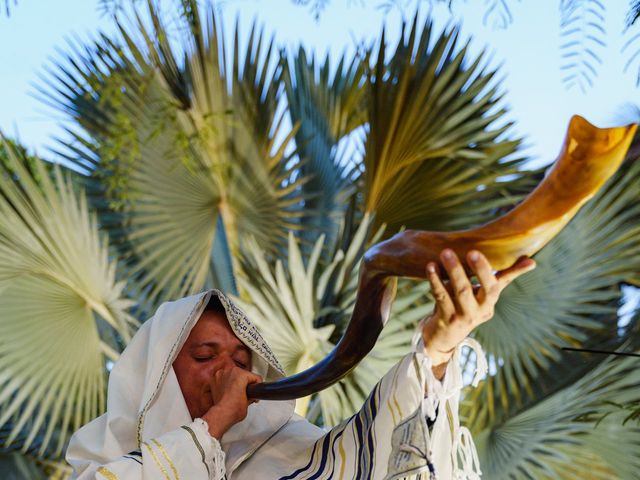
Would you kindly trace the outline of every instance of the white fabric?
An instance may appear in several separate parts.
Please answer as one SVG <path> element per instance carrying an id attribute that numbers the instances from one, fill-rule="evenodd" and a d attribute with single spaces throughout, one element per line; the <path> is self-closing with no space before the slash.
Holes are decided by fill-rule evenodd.
<path id="1" fill-rule="evenodd" d="M 431 370 L 431 363 L 420 343 L 383 377 L 359 413 L 326 433 L 293 413 L 294 402 L 261 401 L 250 406 L 246 419 L 228 430 L 219 442 L 208 434 L 206 423 L 200 419 L 191 420 L 171 365 L 212 294 L 219 296 L 235 334 L 252 350 L 253 370 L 269 381 L 283 377 L 283 372 L 271 350 L 244 314 L 219 291 L 214 290 L 162 305 L 151 319 L 143 324 L 117 362 L 110 375 L 106 413 L 73 434 L 66 457 L 75 470 L 74 478 L 84 480 L 96 478 L 134 480 L 167 479 L 287 479 L 326 478 L 391 479 L 402 478 L 475 479 L 480 475 L 475 448 L 467 430 L 459 426 L 457 411 L 462 378 L 456 353 L 449 365 L 443 383 L 436 380 Z M 435 421 L 430 431 L 427 425 L 427 417 Z"/>

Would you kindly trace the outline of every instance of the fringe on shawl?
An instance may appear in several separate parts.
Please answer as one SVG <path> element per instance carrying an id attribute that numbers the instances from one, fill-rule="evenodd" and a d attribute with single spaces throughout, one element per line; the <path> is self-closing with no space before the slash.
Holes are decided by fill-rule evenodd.
<path id="1" fill-rule="evenodd" d="M 431 359 L 426 353 L 421 335 L 422 329 L 421 324 L 414 337 L 413 345 L 415 351 L 424 355 L 425 390 L 428 394 L 423 403 L 423 414 L 434 422 L 439 405 L 444 405 L 447 400 L 455 395 L 459 396 L 463 386 L 462 371 L 459 360 L 461 347 L 467 346 L 474 351 L 476 358 L 476 366 L 471 385 L 475 388 L 488 371 L 488 364 L 484 353 L 479 343 L 471 338 L 466 338 L 457 348 L 450 361 L 452 365 L 447 370 L 447 375 L 452 376 L 445 382 L 448 386 L 445 391 L 443 383 L 436 379 L 432 371 L 433 364 Z M 453 480 L 480 480 L 482 473 L 480 467 L 477 451 L 470 432 L 466 427 L 460 425 L 459 415 L 457 409 L 451 409 L 453 432 L 452 460 L 453 464 Z M 428 480 L 435 480 L 436 476 L 430 471 Z"/>

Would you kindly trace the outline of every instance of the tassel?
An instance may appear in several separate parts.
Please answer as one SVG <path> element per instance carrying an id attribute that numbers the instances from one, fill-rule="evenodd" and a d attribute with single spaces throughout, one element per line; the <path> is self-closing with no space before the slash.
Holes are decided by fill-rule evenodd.
<path id="1" fill-rule="evenodd" d="M 464 345 L 475 351 L 476 363 L 472 384 L 475 388 L 488 372 L 488 365 L 486 357 L 479 343 L 470 337 L 463 340 L 455 351 L 448 365 L 444 380 L 442 382 L 436 379 L 432 371 L 432 360 L 426 353 L 421 333 L 423 324 L 421 324 L 413 338 L 413 351 L 421 354 L 424 378 L 424 387 L 426 396 L 423 402 L 423 414 L 434 422 L 439 404 L 444 405 L 448 399 L 458 397 L 463 386 L 462 370 L 460 366 L 460 351 Z M 469 430 L 465 427 L 460 426 L 458 412 L 456 408 L 451 410 L 453 431 L 452 459 L 453 463 L 453 480 L 481 480 L 482 474 L 476 448 Z M 431 465 L 429 477 L 430 480 L 436 478 Z"/>
<path id="2" fill-rule="evenodd" d="M 454 472 L 454 480 L 480 480 L 482 474 L 476 448 L 469 430 L 465 427 L 460 427 L 459 432 L 454 447 L 454 451 L 461 465 L 458 465 Z"/>
<path id="3" fill-rule="evenodd" d="M 473 338 L 468 337 L 461 342 L 460 346 L 466 346 L 472 349 L 476 356 L 476 365 L 474 377 L 472 381 L 472 386 L 476 387 L 483 378 L 487 375 L 488 371 L 488 365 L 486 357 L 480 344 Z"/>

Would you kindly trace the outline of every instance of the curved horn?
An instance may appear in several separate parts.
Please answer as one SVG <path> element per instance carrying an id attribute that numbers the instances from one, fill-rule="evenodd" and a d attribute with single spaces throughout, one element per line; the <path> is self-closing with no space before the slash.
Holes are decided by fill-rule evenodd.
<path id="1" fill-rule="evenodd" d="M 554 165 L 542 181 L 520 204 L 503 216 L 478 228 L 454 232 L 434 232 L 406 230 L 370 248 L 365 254 L 360 274 L 356 303 L 351 320 L 341 340 L 325 359 L 303 372 L 271 383 L 253 384 L 247 388 L 249 398 L 282 400 L 303 397 L 319 391 L 338 381 L 359 363 L 373 347 L 388 318 L 391 304 L 395 296 L 395 277 L 425 278 L 425 265 L 430 261 L 438 261 L 440 252 L 445 248 L 452 248 L 461 259 L 470 250 L 475 249 L 484 253 L 495 269 L 500 270 L 508 267 L 523 255 L 532 256 L 551 240 L 573 217 L 584 203 L 590 199 L 617 170 L 624 159 L 637 128 L 635 124 L 617 128 L 599 129 L 581 117 L 573 116 L 562 149 Z"/>

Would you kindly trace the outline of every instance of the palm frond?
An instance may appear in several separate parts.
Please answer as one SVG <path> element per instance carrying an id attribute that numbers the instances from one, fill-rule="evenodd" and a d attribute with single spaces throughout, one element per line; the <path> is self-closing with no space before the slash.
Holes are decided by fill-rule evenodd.
<path id="1" fill-rule="evenodd" d="M 376 213 L 376 222 L 388 224 L 388 234 L 396 233 L 402 226 L 426 230 L 447 230 L 466 227 L 486 221 L 495 214 L 495 209 L 510 204 L 516 200 L 509 191 L 508 184 L 500 181 L 504 175 L 522 176 L 517 172 L 524 159 L 512 158 L 520 141 L 505 139 L 511 125 L 503 119 L 505 110 L 499 107 L 500 96 L 496 85 L 491 86 L 497 72 L 485 72 L 482 53 L 478 58 L 468 60 L 467 45 L 458 48 L 459 31 L 455 28 L 443 32 L 434 40 L 433 26 L 429 22 L 420 29 L 415 18 L 409 31 L 404 30 L 389 63 L 384 60 L 388 55 L 384 35 L 380 43 L 377 61 L 370 78 L 371 88 L 368 129 L 365 150 L 364 194 L 366 199 L 366 211 Z"/>
<path id="2" fill-rule="evenodd" d="M 560 25 L 562 40 L 560 47 L 562 60 L 561 68 L 564 73 L 563 82 L 567 89 L 578 88 L 584 93 L 592 86 L 597 74 L 597 66 L 602 64 L 600 53 L 606 46 L 606 35 L 605 22 L 606 6 L 599 0 L 560 0 Z"/>
<path id="3" fill-rule="evenodd" d="M 51 84 L 57 91 L 57 106 L 82 125 L 85 134 L 75 133 L 76 142 L 65 144 L 64 156 L 91 177 L 86 186 L 96 199 L 109 194 L 115 205 L 99 205 L 103 222 L 123 254 L 130 258 L 131 275 L 151 305 L 162 296 L 173 298 L 201 289 L 210 282 L 233 290 L 243 236 L 251 234 L 273 255 L 286 245 L 286 231 L 297 229 L 304 214 L 300 186 L 307 180 L 295 174 L 295 151 L 291 147 L 295 131 L 286 131 L 283 121 L 285 113 L 278 110 L 282 68 L 274 63 L 273 44 L 253 25 L 245 51 L 240 51 L 238 25 L 232 48 L 227 47 L 212 9 L 203 17 L 195 1 L 189 1 L 179 17 L 183 25 L 180 52 L 152 4 L 149 13 L 153 29 L 148 29 L 141 18 L 130 28 L 119 22 L 121 38 L 119 43 L 104 36 L 81 55 L 69 55 L 65 65 L 59 64 Z"/>
<path id="4" fill-rule="evenodd" d="M 496 424 L 492 424 L 474 435 L 479 454 L 484 476 L 494 479 L 545 479 L 560 478 L 569 480 L 589 478 L 594 480 L 615 478 L 628 479 L 636 478 L 640 463 L 640 428 L 632 425 L 623 425 L 621 412 L 613 413 L 599 423 L 590 417 L 594 411 L 603 412 L 607 410 L 607 401 L 625 402 L 640 400 L 640 392 L 637 387 L 640 382 L 640 372 L 635 359 L 623 359 L 607 357 L 581 378 L 550 396 Z"/>
<path id="5" fill-rule="evenodd" d="M 74 472 L 70 465 L 66 461 L 62 460 L 58 461 L 54 460 L 42 459 L 36 459 L 37 463 L 47 476 L 48 480 L 69 480 L 72 476 Z"/>
<path id="6" fill-rule="evenodd" d="M 8 453 L 0 453 L 0 476 L 5 480 L 23 480 L 27 479 L 32 480 L 46 480 L 47 476 L 37 464 L 34 459 L 18 452 L 12 452 Z"/>
<path id="7" fill-rule="evenodd" d="M 98 0 L 97 9 L 101 16 L 105 16 L 114 17 L 124 12 L 125 9 L 128 4 L 135 4 L 140 3 L 141 0 Z"/>
<path id="8" fill-rule="evenodd" d="M 250 268 L 243 269 L 250 274 L 241 280 L 252 302 L 236 299 L 262 331 L 288 374 L 300 372 L 323 359 L 334 347 L 336 340 L 343 332 L 345 323 L 335 319 L 349 317 L 354 305 L 360 255 L 365 245 L 372 219 L 365 217 L 353 238 L 353 242 L 346 251 L 336 248 L 330 262 L 324 265 L 319 264 L 320 255 L 324 242 L 323 236 L 318 239 L 305 265 L 299 245 L 291 234 L 287 267 L 279 260 L 271 267 L 257 244 L 251 249 Z M 298 407 L 311 419 L 328 426 L 336 424 L 359 409 L 372 387 L 381 377 L 408 349 L 415 325 L 433 306 L 424 300 L 424 290 L 408 283 L 399 286 L 405 294 L 400 301 L 394 303 L 390 320 L 374 349 L 358 367 L 338 383 L 311 398 L 298 403 Z M 319 321 L 330 312 L 334 315 L 334 323 Z M 333 298 L 335 303 L 322 303 L 325 298 Z M 333 296 L 326 296 L 328 290 L 333 291 Z M 311 408 L 307 408 L 310 399 Z"/>
<path id="9" fill-rule="evenodd" d="M 365 100 L 367 91 L 364 87 L 365 61 L 356 54 L 349 62 L 343 55 L 333 69 L 328 58 L 319 66 L 314 57 L 308 58 L 304 49 L 300 48 L 294 59 L 282 56 L 285 63 L 284 82 L 292 124 L 299 125 L 296 135 L 297 152 L 302 160 L 300 167 L 301 174 L 310 179 L 303 187 L 306 196 L 305 209 L 324 213 L 310 219 L 301 233 L 309 241 L 320 233 L 327 235 L 328 244 L 332 244 L 336 236 L 338 223 L 344 212 L 346 195 L 353 189 L 353 184 L 358 174 L 359 158 L 354 158 L 357 153 L 349 143 L 349 134 L 366 122 Z"/>
<path id="10" fill-rule="evenodd" d="M 120 349 L 129 340 L 135 321 L 127 312 L 133 303 L 123 296 L 124 283 L 116 280 L 116 263 L 110 258 L 107 244 L 98 234 L 96 219 L 89 213 L 84 195 L 75 193 L 70 179 L 63 176 L 59 168 L 55 168 L 53 181 L 41 163 L 35 165 L 38 175 L 38 182 L 9 147 L 11 170 L 0 173 L 0 407 L 0 426 L 10 423 L 12 427 L 5 443 L 10 445 L 22 432 L 27 432 L 22 444 L 24 450 L 28 449 L 38 435 L 39 454 L 45 451 L 55 432 L 58 437 L 56 449 L 60 452 L 70 430 L 75 430 L 104 410 L 105 357 L 115 361 Z"/>
<path id="11" fill-rule="evenodd" d="M 625 40 L 621 49 L 621 53 L 626 55 L 627 59 L 624 66 L 624 73 L 628 72 L 632 67 L 636 69 L 636 86 L 640 86 L 640 66 L 638 65 L 640 57 L 640 33 L 637 26 L 637 19 L 640 18 L 640 1 L 636 0 L 631 0 L 626 23 L 623 33 Z"/>
<path id="12" fill-rule="evenodd" d="M 640 17 L 640 0 L 630 0 L 629 5 L 629 10 L 627 14 L 626 23 L 626 27 L 628 28 L 635 24 Z"/>
<path id="13" fill-rule="evenodd" d="M 9 17 L 11 12 L 11 3 L 13 3 L 13 7 L 17 5 L 17 0 L 13 0 L 13 2 L 10 0 L 4 0 L 5 10 L 4 8 L 6 16 Z"/>
<path id="14" fill-rule="evenodd" d="M 495 420 L 496 412 L 505 413 L 521 404 L 529 397 L 536 399 L 540 392 L 541 373 L 553 367 L 562 357 L 561 347 L 584 347 L 589 339 L 605 332 L 605 336 L 615 335 L 617 312 L 622 295 L 620 286 L 622 282 L 636 284 L 640 268 L 640 205 L 637 198 L 640 187 L 640 165 L 636 162 L 627 162 L 621 170 L 594 199 L 589 202 L 566 228 L 535 257 L 538 265 L 534 271 L 518 279 L 504 291 L 496 307 L 496 314 L 492 320 L 478 329 L 476 336 L 496 362 L 505 363 L 495 375 L 488 378 L 483 389 L 470 393 L 480 405 L 470 415 L 482 425 Z"/>
<path id="15" fill-rule="evenodd" d="M 66 462 L 39 458 L 32 455 L 15 451 L 3 452 L 0 449 L 0 475 L 3 480 L 67 480 L 71 477 L 72 469 Z"/>
<path id="16" fill-rule="evenodd" d="M 493 28 L 504 29 L 508 28 L 513 22 L 513 15 L 509 5 L 510 1 L 506 0 L 491 0 L 487 2 L 487 7 L 483 19 L 484 23 L 493 26 Z"/>
<path id="17" fill-rule="evenodd" d="M 293 0 L 294 3 L 303 6 L 307 6 L 312 14 L 316 20 L 319 20 L 322 13 L 327 7 L 331 0 Z"/>

